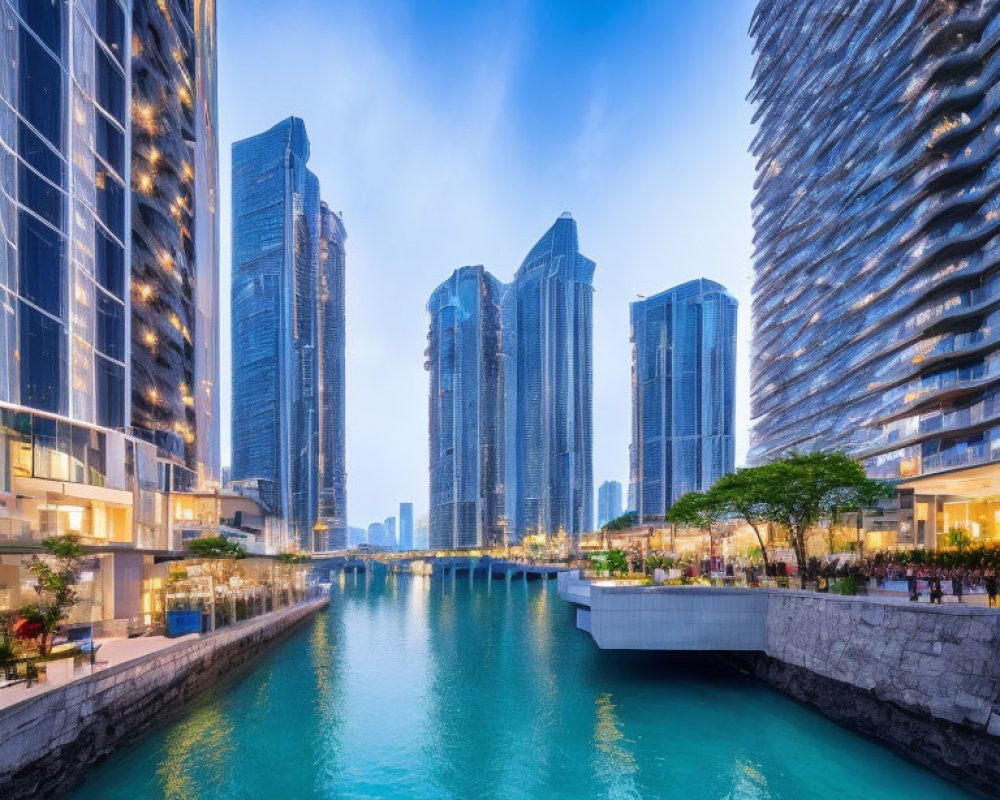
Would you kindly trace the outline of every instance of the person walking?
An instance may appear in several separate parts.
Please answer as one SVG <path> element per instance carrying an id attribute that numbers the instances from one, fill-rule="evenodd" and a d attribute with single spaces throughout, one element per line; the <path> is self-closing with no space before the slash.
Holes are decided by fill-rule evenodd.
<path id="1" fill-rule="evenodd" d="M 936 603 L 941 606 L 943 597 L 943 592 L 941 584 L 941 579 L 938 573 L 936 571 L 932 573 L 930 580 L 930 601 L 932 604 Z"/>
<path id="2" fill-rule="evenodd" d="M 964 576 L 960 570 L 953 570 L 951 580 L 952 593 L 957 599 L 959 603 L 963 603 L 963 584 Z"/>
<path id="3" fill-rule="evenodd" d="M 988 605 L 991 609 L 998 606 L 998 580 L 995 570 L 991 570 L 984 576 L 984 582 L 988 600 Z"/>

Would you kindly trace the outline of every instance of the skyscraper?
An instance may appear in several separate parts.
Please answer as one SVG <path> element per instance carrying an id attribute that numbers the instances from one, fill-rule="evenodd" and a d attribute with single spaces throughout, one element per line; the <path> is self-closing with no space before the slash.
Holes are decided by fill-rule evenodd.
<path id="1" fill-rule="evenodd" d="M 326 203 L 321 203 L 320 265 L 318 295 L 318 355 L 320 410 L 319 430 L 321 459 L 320 472 L 320 502 L 319 515 L 328 527 L 324 550 L 338 550 L 347 546 L 346 442 L 345 417 L 346 398 L 345 363 L 346 358 L 345 253 L 346 231 L 341 217 L 330 210 Z"/>
<path id="2" fill-rule="evenodd" d="M 346 526 L 343 421 L 343 244 L 345 236 L 341 220 L 321 202 L 319 180 L 305 167 L 311 150 L 303 121 L 292 116 L 266 132 L 233 144 L 233 274 L 232 289 L 233 363 L 233 479 L 260 477 L 274 481 L 280 489 L 279 512 L 287 522 L 292 541 L 305 550 L 315 546 L 314 529 L 323 530 L 330 550 L 346 539 Z"/>
<path id="3" fill-rule="evenodd" d="M 622 484 L 617 481 L 606 481 L 598 488 L 598 514 L 597 527 L 600 528 L 608 522 L 622 515 Z"/>
<path id="4" fill-rule="evenodd" d="M 414 527 L 413 504 L 408 502 L 402 502 L 399 507 L 399 522 L 398 541 L 399 549 L 403 551 L 409 551 L 414 549 Z"/>
<path id="5" fill-rule="evenodd" d="M 689 491 L 704 491 L 735 466 L 734 418 L 737 302 L 720 284 L 701 278 L 631 304 L 632 380 L 632 445 L 630 449 L 630 482 L 634 485 L 639 520 L 663 516 L 678 498 Z"/>
<path id="6" fill-rule="evenodd" d="M 500 323 L 501 283 L 481 266 L 461 267 L 434 291 L 427 305 L 429 328 L 425 365 L 430 374 L 429 434 L 430 446 L 430 523 L 429 544 L 434 550 L 491 546 L 500 541 L 503 509 L 502 436 L 503 383 Z"/>
<path id="7" fill-rule="evenodd" d="M 131 375 L 132 424 L 142 437 L 156 444 L 161 460 L 172 461 L 172 489 L 191 489 L 201 480 L 216 483 L 220 480 L 218 421 L 218 224 L 215 205 L 218 191 L 215 92 L 215 10 L 212 1 L 159 3 L 147 0 L 132 3 L 131 272 L 132 276 Z M 104 17 L 114 2 L 98 3 Z"/>
<path id="8" fill-rule="evenodd" d="M 751 460 L 760 463 L 789 450 L 840 449 L 861 460 L 872 476 L 900 480 L 899 542 L 934 546 L 935 534 L 957 525 L 975 539 L 999 536 L 1000 391 L 997 385 L 1000 281 L 996 272 L 1000 227 L 1000 199 L 994 190 L 1000 163 L 994 156 L 997 133 L 992 102 L 998 83 L 992 64 L 1000 13 L 997 3 L 895 3 L 884 0 L 813 2 L 762 0 L 750 26 L 758 55 L 752 99 L 758 104 L 759 131 L 752 146 L 758 169 L 754 214 L 756 233 L 753 324 Z"/>
<path id="9" fill-rule="evenodd" d="M 397 545 L 396 518 L 397 517 L 391 516 L 384 520 L 383 526 L 386 546 L 391 549 L 396 549 Z"/>
<path id="10" fill-rule="evenodd" d="M 367 544 L 372 546 L 387 547 L 387 539 L 384 524 L 380 522 L 374 522 L 369 524 L 367 531 Z"/>
<path id="11" fill-rule="evenodd" d="M 73 531 L 93 546 L 112 541 L 159 549 L 176 547 L 162 493 L 218 480 L 217 419 L 211 400 L 217 357 L 217 269 L 214 194 L 217 165 L 215 142 L 215 14 L 212 2 L 0 0 L 0 28 L 6 32 L 0 96 L 10 119 L 0 129 L 8 203 L 0 205 L 0 406 L 0 454 L 0 489 L 17 498 L 7 510 L 16 528 L 30 537 Z"/>
<path id="12" fill-rule="evenodd" d="M 594 263 L 579 253 L 576 221 L 565 212 L 529 252 L 508 287 L 502 299 L 505 397 L 506 521 L 512 542 L 530 534 L 571 535 L 589 530 L 593 521 L 592 436 L 592 303 Z"/>

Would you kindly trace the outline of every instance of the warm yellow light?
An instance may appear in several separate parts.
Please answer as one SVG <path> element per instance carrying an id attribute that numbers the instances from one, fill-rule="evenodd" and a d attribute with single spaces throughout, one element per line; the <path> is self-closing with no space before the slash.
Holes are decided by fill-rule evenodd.
<path id="1" fill-rule="evenodd" d="M 178 90 L 178 94 L 184 104 L 191 104 L 191 99 L 190 93 L 186 87 L 180 87 Z"/>
<path id="2" fill-rule="evenodd" d="M 189 395 L 183 395 L 182 399 L 185 406 L 192 407 L 194 406 L 194 398 Z"/>
<path id="3" fill-rule="evenodd" d="M 138 286 L 138 290 L 140 297 L 144 300 L 148 300 L 152 296 L 153 292 L 152 287 L 146 284 Z"/>
<path id="4" fill-rule="evenodd" d="M 156 164 L 159 159 L 160 155 L 158 148 L 152 147 L 149 154 L 149 160 L 151 164 Z"/>
<path id="5" fill-rule="evenodd" d="M 159 400 L 159 394 L 155 387 L 149 389 L 147 393 L 149 400 L 156 404 Z"/>
<path id="6" fill-rule="evenodd" d="M 143 339 L 147 345 L 152 346 L 157 343 L 157 338 L 156 334 L 152 331 L 147 331 L 144 335 Z"/>
<path id="7" fill-rule="evenodd" d="M 159 261 L 162 266 L 167 269 L 171 269 L 173 266 L 173 257 L 168 251 L 164 250 L 160 252 Z"/>
<path id="8" fill-rule="evenodd" d="M 139 184 L 141 191 L 148 194 L 152 188 L 152 180 L 150 176 L 146 174 L 141 174 L 139 180 Z"/>

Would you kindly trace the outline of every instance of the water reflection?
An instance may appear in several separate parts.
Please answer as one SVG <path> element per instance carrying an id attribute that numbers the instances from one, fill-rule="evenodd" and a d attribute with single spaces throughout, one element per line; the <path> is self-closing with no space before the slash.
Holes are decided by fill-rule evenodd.
<path id="1" fill-rule="evenodd" d="M 828 800 L 859 796 L 881 800 L 931 795 L 937 800 L 957 800 L 968 795 L 712 661 L 601 651 L 573 625 L 573 612 L 556 596 L 554 582 L 469 580 L 467 575 L 404 576 L 382 572 L 341 575 L 328 608 L 264 654 L 248 669 L 197 701 L 185 715 L 94 769 L 74 800 L 261 798 L 280 800 L 358 798 L 433 800 L 587 800 L 599 798 L 658 800 Z"/>

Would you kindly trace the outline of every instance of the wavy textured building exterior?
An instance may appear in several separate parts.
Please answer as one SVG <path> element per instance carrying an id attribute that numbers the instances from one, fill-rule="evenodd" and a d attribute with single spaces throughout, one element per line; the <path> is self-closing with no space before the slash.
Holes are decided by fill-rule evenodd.
<path id="1" fill-rule="evenodd" d="M 590 530 L 593 522 L 592 430 L 592 305 L 594 262 L 580 254 L 576 222 L 565 212 L 529 252 L 506 290 L 502 301 L 505 398 L 506 524 L 512 542 L 529 535 L 573 535 Z"/>
<path id="2" fill-rule="evenodd" d="M 707 490 L 719 477 L 735 469 L 734 420 L 737 302 L 721 284 L 701 278 L 631 304 L 632 380 L 632 445 L 630 449 L 630 481 L 633 486 L 640 521 L 664 516 L 672 504 L 686 492 Z"/>
<path id="3" fill-rule="evenodd" d="M 503 374 L 500 320 L 501 283 L 481 266 L 466 266 L 457 270 L 433 292 L 427 306 L 429 328 L 425 365 L 430 375 L 429 414 L 430 471 L 429 547 L 435 549 L 486 547 L 502 543 L 503 489 Z"/>
<path id="4" fill-rule="evenodd" d="M 345 236 L 342 221 L 321 202 L 319 180 L 306 166 L 310 150 L 304 123 L 293 116 L 261 134 L 233 144 L 233 268 L 232 293 L 233 389 L 233 480 L 264 478 L 279 486 L 278 513 L 286 520 L 293 543 L 304 549 L 328 550 L 331 543 L 346 541 L 346 491 L 344 487 L 343 396 L 343 248 Z"/>
<path id="5" fill-rule="evenodd" d="M 839 1 L 763 0 L 750 26 L 758 56 L 750 98 L 756 102 L 759 131 L 751 148 L 758 161 L 754 217 L 756 236 L 753 318 L 752 407 L 754 422 L 750 458 L 757 463 L 791 449 L 839 448 L 862 460 L 872 475 L 904 481 L 903 511 L 899 540 L 934 543 L 934 533 L 958 522 L 977 536 L 998 533 L 993 510 L 974 495 L 962 510 L 941 497 L 963 493 L 960 484 L 933 476 L 1000 461 L 1000 144 L 1000 3 L 881 0 Z M 994 477 L 971 470 L 987 492 L 1000 490 Z"/>
<path id="6" fill-rule="evenodd" d="M 131 330 L 131 387 L 132 423 L 138 434 L 156 444 L 161 456 L 175 461 L 175 488 L 192 488 L 200 479 L 219 482 L 218 402 L 214 394 L 218 371 L 218 235 L 215 202 L 218 186 L 215 128 L 215 41 L 214 2 L 165 1 L 132 3 L 131 296 L 133 315 Z"/>

